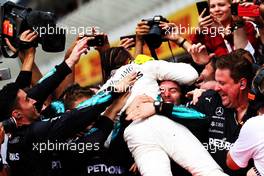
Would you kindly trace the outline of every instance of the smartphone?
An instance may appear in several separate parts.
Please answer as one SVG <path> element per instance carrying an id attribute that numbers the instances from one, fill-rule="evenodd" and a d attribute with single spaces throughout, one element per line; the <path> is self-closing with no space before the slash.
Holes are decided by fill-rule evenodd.
<path id="1" fill-rule="evenodd" d="M 238 16 L 255 17 L 260 16 L 260 13 L 259 6 L 254 4 L 247 6 L 246 7 L 241 5 L 242 4 L 237 3 L 233 3 L 232 5 L 231 3 L 231 11 L 232 15 Z"/>
<path id="2" fill-rule="evenodd" d="M 120 40 L 127 38 L 130 38 L 128 39 L 133 38 L 135 42 L 136 36 L 135 34 L 133 35 L 122 36 L 121 35 Z"/>
<path id="3" fill-rule="evenodd" d="M 209 6 L 208 2 L 206 1 L 201 1 L 196 3 L 197 10 L 199 15 L 202 13 L 205 8 L 206 10 L 204 14 L 203 17 L 209 16 L 210 15 Z"/>
<path id="4" fill-rule="evenodd" d="M 0 68 L 0 80 L 6 80 L 11 79 L 11 77 L 10 68 Z"/>
<path id="5" fill-rule="evenodd" d="M 95 37 L 93 38 L 95 39 L 89 40 L 87 44 L 89 44 L 87 45 L 91 47 L 96 46 L 103 46 L 104 44 L 104 35 L 97 35 L 92 37 Z"/>
<path id="6" fill-rule="evenodd" d="M 135 34 L 133 35 L 121 36 L 120 39 L 120 41 L 123 39 L 127 38 L 130 39 L 132 38 L 134 41 L 135 43 L 136 40 L 136 35 Z M 129 47 L 135 47 L 135 44 L 131 46 Z"/>

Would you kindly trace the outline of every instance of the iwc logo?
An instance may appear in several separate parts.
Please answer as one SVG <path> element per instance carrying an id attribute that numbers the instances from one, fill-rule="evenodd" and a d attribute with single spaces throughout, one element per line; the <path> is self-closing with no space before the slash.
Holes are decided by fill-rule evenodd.
<path id="1" fill-rule="evenodd" d="M 221 107 L 217 107 L 215 113 L 217 116 L 222 116 L 224 112 L 224 109 Z"/>

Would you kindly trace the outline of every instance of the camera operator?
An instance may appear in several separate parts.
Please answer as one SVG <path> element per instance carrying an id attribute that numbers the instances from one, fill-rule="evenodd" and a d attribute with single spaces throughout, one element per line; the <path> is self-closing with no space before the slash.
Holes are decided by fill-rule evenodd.
<path id="1" fill-rule="evenodd" d="M 21 48 L 19 52 L 19 57 L 22 62 L 21 70 L 15 82 L 18 84 L 19 88 L 23 89 L 24 88 L 30 87 L 30 86 L 32 79 L 32 66 L 34 71 L 36 67 L 38 71 L 39 71 L 34 62 L 35 54 L 35 48 L 31 48 L 22 50 Z M 9 169 L 6 159 L 7 149 L 7 143 L 8 137 L 6 134 L 6 139 L 4 143 L 2 143 L 1 148 L 2 159 L 3 165 L 3 175 L 8 175 Z M 28 30 L 22 33 L 20 37 L 20 40 L 26 42 L 30 42 L 34 40 L 37 36 L 36 33 L 35 33 Z M 5 39 L 8 46 L 14 53 L 18 50 L 12 46 L 7 37 Z M 12 124 L 9 128 L 15 128 Z M 1 130 L 2 128 L 2 122 L 1 124 Z M 40 76 L 34 76 L 36 77 L 34 78 L 38 77 Z"/>
<path id="2" fill-rule="evenodd" d="M 229 53 L 234 50 L 241 48 L 249 51 L 253 55 L 257 51 L 258 47 L 256 36 L 256 32 L 253 25 L 250 23 L 246 22 L 240 17 L 236 15 L 232 15 L 231 10 L 231 1 L 227 0 L 209 0 L 209 6 L 210 16 L 204 16 L 206 9 L 202 12 L 198 18 L 199 23 L 198 28 L 192 39 L 192 43 L 197 43 L 202 42 L 210 52 L 214 53 L 219 56 Z M 214 30 L 214 32 L 210 31 Z"/>
<path id="3" fill-rule="evenodd" d="M 20 126 L 26 123 L 32 123 L 34 119 L 31 118 L 36 117 L 38 117 L 39 114 L 36 108 L 37 100 L 40 105 L 41 104 L 42 104 L 50 93 L 64 78 L 71 71 L 70 69 L 78 59 L 76 56 L 72 55 L 67 61 L 63 62 L 60 66 L 56 67 L 58 71 L 52 76 L 47 80 L 41 84 L 39 84 L 32 88 L 31 91 L 32 93 L 28 92 L 28 94 L 21 90 L 19 90 L 20 86 L 16 83 L 11 83 L 4 87 L 1 91 L 1 107 L 3 107 L 3 111 L 1 111 L 1 117 L 2 119 L 10 117 L 17 119 L 20 118 L 20 120 L 17 120 L 17 126 Z M 13 110 L 15 105 L 14 103 L 19 100 L 23 102 L 20 102 L 22 111 L 20 113 L 17 109 L 14 114 L 15 115 L 11 114 L 11 110 Z M 31 99 L 26 96 L 33 95 L 35 90 L 37 90 L 34 94 L 37 94 L 39 99 L 35 100 Z M 77 51 L 78 53 L 77 47 L 74 55 L 78 54 Z M 7 101 L 11 103 L 7 103 L 4 101 Z M 19 98 L 17 100 L 17 97 L 21 97 Z M 10 147 L 7 148 L 10 150 Z M 13 171 L 16 173 L 16 170 Z M 10 161 L 9 164 L 11 164 Z M 24 173 L 27 174 L 29 173 Z"/>
<path id="4" fill-rule="evenodd" d="M 162 38 L 173 42 L 178 45 L 178 46 L 183 48 L 188 52 L 190 53 L 194 62 L 195 63 L 199 65 L 203 65 L 207 64 L 214 55 L 213 53 L 209 54 L 208 54 L 205 46 L 200 43 L 196 44 L 193 44 L 193 45 L 184 38 L 177 33 L 175 32 L 177 27 L 174 23 L 160 22 L 159 26 L 161 30 L 166 31 L 164 32 L 166 33 L 162 34 Z M 135 55 L 142 54 L 143 52 L 143 47 L 145 43 L 144 40 L 144 36 L 148 34 L 150 30 L 150 26 L 149 26 L 147 21 L 141 21 L 137 24 L 136 31 L 136 40 Z"/>

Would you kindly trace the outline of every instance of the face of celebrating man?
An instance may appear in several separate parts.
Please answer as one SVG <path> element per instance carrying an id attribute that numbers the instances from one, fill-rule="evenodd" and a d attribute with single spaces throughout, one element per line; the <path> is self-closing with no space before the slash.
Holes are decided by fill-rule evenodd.
<path id="1" fill-rule="evenodd" d="M 181 91 L 180 86 L 176 83 L 172 81 L 162 81 L 160 84 L 160 88 L 161 96 L 164 102 L 172 103 L 177 105 L 180 104 Z"/>
<path id="2" fill-rule="evenodd" d="M 19 113 L 20 118 L 25 118 L 32 122 L 38 119 L 39 115 L 40 115 L 35 107 L 35 105 L 36 101 L 33 99 L 28 97 L 26 92 L 20 89 L 17 94 L 17 107 L 16 109 Z"/>
<path id="3" fill-rule="evenodd" d="M 240 82 L 236 83 L 230 75 L 231 74 L 229 69 L 217 69 L 215 74 L 215 78 L 218 84 L 216 86 L 216 91 L 220 94 L 222 101 L 222 103 L 225 107 L 230 108 L 236 108 L 237 102 L 241 93 L 240 86 Z"/>

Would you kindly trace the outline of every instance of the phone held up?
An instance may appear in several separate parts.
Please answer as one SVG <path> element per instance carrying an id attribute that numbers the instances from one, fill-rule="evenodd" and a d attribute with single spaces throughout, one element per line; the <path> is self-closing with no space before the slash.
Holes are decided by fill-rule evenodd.
<path id="1" fill-rule="evenodd" d="M 203 17 L 209 16 L 210 14 L 209 9 L 209 5 L 207 1 L 199 1 L 201 2 L 197 2 L 196 5 L 198 12 L 199 15 L 201 15 L 201 14 L 204 10 L 205 9 L 206 9 L 204 15 L 203 13 Z"/>

